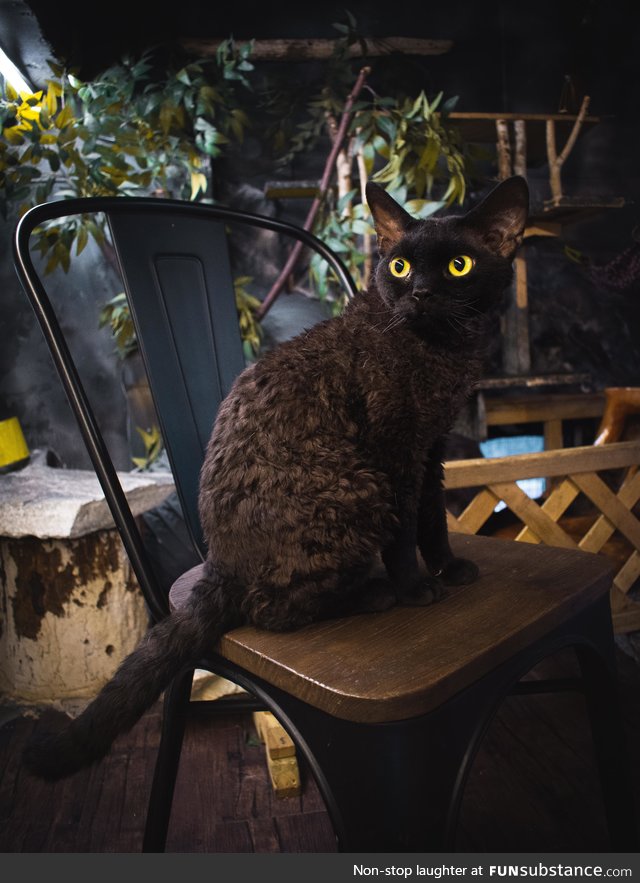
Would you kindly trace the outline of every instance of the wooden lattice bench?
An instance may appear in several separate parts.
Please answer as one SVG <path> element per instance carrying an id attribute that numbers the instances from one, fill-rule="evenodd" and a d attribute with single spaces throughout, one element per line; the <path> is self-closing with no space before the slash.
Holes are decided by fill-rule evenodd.
<path id="1" fill-rule="evenodd" d="M 640 630 L 640 521 L 635 508 L 640 498 L 640 440 L 612 441 L 620 435 L 619 420 L 614 426 L 611 415 L 618 419 L 619 411 L 615 406 L 624 398 L 629 399 L 630 390 L 613 390 L 607 396 L 607 408 L 593 445 L 492 458 L 481 458 L 448 461 L 445 465 L 445 490 L 478 489 L 460 513 L 447 512 L 450 530 L 474 535 L 483 531 L 501 501 L 518 521 L 509 531 L 515 540 L 600 553 L 614 558 L 618 567 L 612 590 L 612 606 L 615 630 L 620 633 Z M 531 478 L 547 478 L 547 490 L 540 500 L 531 499 L 516 482 Z M 633 390 L 633 399 L 640 399 L 640 391 Z"/>

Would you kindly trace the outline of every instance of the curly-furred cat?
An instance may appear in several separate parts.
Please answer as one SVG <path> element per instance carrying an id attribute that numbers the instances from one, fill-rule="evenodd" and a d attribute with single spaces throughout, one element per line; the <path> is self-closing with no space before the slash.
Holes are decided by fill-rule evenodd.
<path id="1" fill-rule="evenodd" d="M 394 604 L 425 605 L 440 597 L 444 586 L 471 582 L 479 575 L 475 563 L 452 555 L 448 539 L 442 487 L 442 462 L 445 437 L 480 375 L 489 319 L 499 307 L 512 276 L 512 260 L 523 235 L 528 208 L 528 188 L 523 178 L 513 177 L 497 185 L 479 205 L 465 214 L 416 221 L 378 185 L 368 183 L 366 193 L 375 226 L 380 257 L 371 287 L 353 298 L 342 313 L 279 345 L 241 373 L 219 410 L 201 471 L 200 515 L 208 550 L 202 579 L 195 585 L 188 604 L 153 627 L 84 712 L 57 733 L 37 734 L 24 753 L 28 768 L 46 778 L 61 778 L 105 756 L 116 736 L 133 726 L 183 666 L 193 664 L 231 628 L 246 623 L 272 630 L 292 629 L 324 618 L 385 609 Z M 373 566 L 382 559 L 387 575 L 372 577 Z"/>

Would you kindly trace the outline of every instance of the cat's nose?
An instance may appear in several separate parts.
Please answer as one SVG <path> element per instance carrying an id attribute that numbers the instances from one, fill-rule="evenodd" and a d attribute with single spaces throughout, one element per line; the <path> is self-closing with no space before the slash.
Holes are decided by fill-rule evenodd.
<path id="1" fill-rule="evenodd" d="M 417 300 L 425 300 L 429 298 L 433 293 L 431 289 L 425 286 L 417 288 L 415 286 L 412 292 L 412 296 Z"/>

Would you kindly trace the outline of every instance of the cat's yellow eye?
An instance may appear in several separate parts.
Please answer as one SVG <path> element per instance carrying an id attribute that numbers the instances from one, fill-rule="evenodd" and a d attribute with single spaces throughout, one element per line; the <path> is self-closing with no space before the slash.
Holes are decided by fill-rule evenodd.
<path id="1" fill-rule="evenodd" d="M 467 255 L 458 255 L 450 260 L 448 267 L 448 272 L 455 277 L 459 277 L 467 275 L 472 269 L 474 265 L 473 259 Z"/>
<path id="2" fill-rule="evenodd" d="M 411 270 L 411 264 L 405 259 L 401 257 L 396 257 L 390 261 L 389 268 L 392 275 L 398 278 L 403 278 L 407 277 Z"/>

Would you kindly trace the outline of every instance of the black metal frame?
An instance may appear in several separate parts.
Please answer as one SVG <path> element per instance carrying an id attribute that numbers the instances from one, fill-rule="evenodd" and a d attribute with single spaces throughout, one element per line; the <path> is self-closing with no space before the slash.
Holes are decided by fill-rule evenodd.
<path id="1" fill-rule="evenodd" d="M 17 224 L 13 242 L 15 267 L 44 335 L 116 525 L 153 620 L 158 621 L 169 613 L 167 594 L 159 585 L 134 517 L 128 504 L 84 386 L 77 370 L 50 300 L 32 259 L 29 244 L 34 229 L 48 221 L 74 215 L 104 212 L 110 224 L 124 217 L 136 219 L 164 213 L 181 218 L 243 224 L 283 234 L 312 249 L 327 261 L 349 296 L 356 292 L 355 283 L 340 258 L 316 236 L 294 225 L 272 218 L 219 206 L 145 197 L 88 197 L 41 204 L 26 212 Z M 171 460 L 176 486 L 184 504 L 185 490 L 181 481 L 181 467 Z M 184 508 L 186 512 L 196 510 L 192 487 Z M 128 295 L 132 293 L 127 283 L 127 269 L 120 261 Z M 196 549 L 198 542 L 187 517 Z M 132 302 L 133 322 L 139 322 Z M 139 239 L 146 232 L 139 223 Z M 238 337 L 237 357 L 242 356 Z"/>
<path id="2" fill-rule="evenodd" d="M 628 755 L 616 686 L 614 648 L 608 597 L 604 596 L 538 641 L 515 652 L 511 658 L 432 711 L 413 718 L 378 724 L 356 723 L 334 717 L 280 689 L 215 653 L 201 660 L 198 666 L 231 680 L 257 696 L 287 730 L 318 785 L 335 832 L 338 851 L 356 853 L 455 853 L 457 826 L 465 786 L 480 744 L 503 700 L 536 664 L 567 647 L 575 651 L 581 672 L 578 684 L 585 697 L 612 852 L 634 852 L 637 848 L 635 804 L 628 776 Z M 164 852 L 193 675 L 191 668 L 178 677 L 165 695 L 164 729 L 153 782 L 142 851 Z"/>

